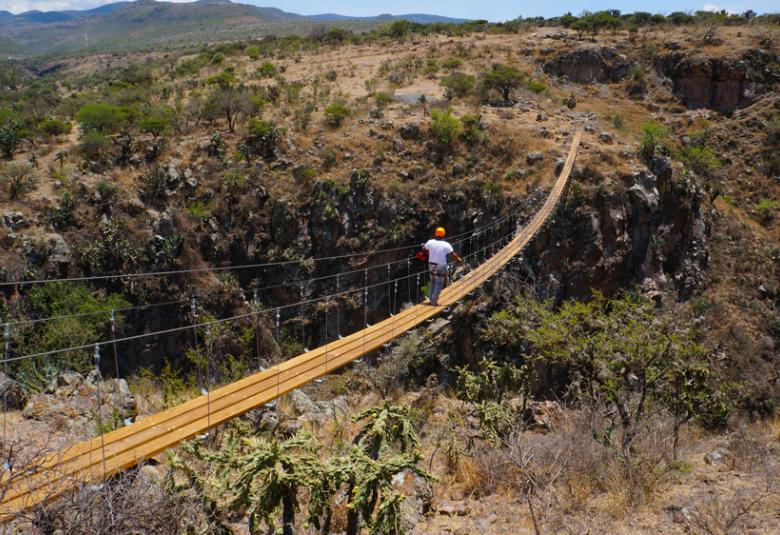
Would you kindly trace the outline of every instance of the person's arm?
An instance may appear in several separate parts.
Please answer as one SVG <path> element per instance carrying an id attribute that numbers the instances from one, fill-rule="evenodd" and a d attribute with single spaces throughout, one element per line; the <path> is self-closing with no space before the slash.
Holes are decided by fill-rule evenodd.
<path id="1" fill-rule="evenodd" d="M 459 263 L 463 263 L 463 260 L 458 254 L 453 251 L 450 255 L 453 259 Z"/>

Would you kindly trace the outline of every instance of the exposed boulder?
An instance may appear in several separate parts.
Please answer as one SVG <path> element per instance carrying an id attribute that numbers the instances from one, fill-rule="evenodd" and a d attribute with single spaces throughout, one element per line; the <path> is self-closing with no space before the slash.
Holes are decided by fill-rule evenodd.
<path id="1" fill-rule="evenodd" d="M 49 253 L 48 260 L 51 264 L 60 265 L 64 265 L 69 263 L 71 259 L 71 250 L 62 236 L 57 233 L 52 233 L 45 235 Z"/>
<path id="2" fill-rule="evenodd" d="M 31 221 L 24 216 L 24 214 L 18 211 L 10 211 L 2 213 L 2 224 L 8 229 L 12 231 L 29 227 L 31 225 Z"/>
<path id="3" fill-rule="evenodd" d="M 25 395 L 22 389 L 19 387 L 18 383 L 0 371 L 0 402 L 7 406 L 8 410 L 19 410 L 24 406 L 25 400 Z"/>
<path id="4" fill-rule="evenodd" d="M 405 140 L 416 140 L 420 138 L 421 133 L 419 125 L 414 123 L 408 123 L 401 126 L 399 130 L 400 136 Z"/>
<path id="5" fill-rule="evenodd" d="M 613 82 L 621 80 L 629 73 L 629 63 L 627 59 L 610 48 L 604 46 L 583 48 L 562 54 L 545 64 L 544 68 L 547 73 L 559 76 L 565 76 L 570 80 L 577 83 L 606 82 Z"/>

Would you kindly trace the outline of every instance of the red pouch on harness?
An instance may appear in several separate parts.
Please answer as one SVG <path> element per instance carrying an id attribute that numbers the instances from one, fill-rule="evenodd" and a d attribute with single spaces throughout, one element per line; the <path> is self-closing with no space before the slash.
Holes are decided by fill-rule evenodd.
<path id="1" fill-rule="evenodd" d="M 416 253 L 416 259 L 422 262 L 427 262 L 428 260 L 428 251 L 424 248 L 421 249 L 421 250 Z"/>

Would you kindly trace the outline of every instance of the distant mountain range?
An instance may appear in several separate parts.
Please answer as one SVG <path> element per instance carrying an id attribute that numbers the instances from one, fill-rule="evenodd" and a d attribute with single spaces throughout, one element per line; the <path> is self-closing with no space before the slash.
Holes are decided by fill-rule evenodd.
<path id="1" fill-rule="evenodd" d="M 31 55 L 85 51 L 140 49 L 248 38 L 259 38 L 269 35 L 303 34 L 320 25 L 336 25 L 355 30 L 363 30 L 396 20 L 407 20 L 419 23 L 461 23 L 467 20 L 424 14 L 392 15 L 386 14 L 370 17 L 354 17 L 336 14 L 326 14 L 307 16 L 286 12 L 278 8 L 262 7 L 223 0 L 200 0 L 190 3 L 159 2 L 152 0 L 138 0 L 133 2 L 123 1 L 83 11 L 30 11 L 16 15 L 6 11 L 0 11 L 0 55 Z"/>

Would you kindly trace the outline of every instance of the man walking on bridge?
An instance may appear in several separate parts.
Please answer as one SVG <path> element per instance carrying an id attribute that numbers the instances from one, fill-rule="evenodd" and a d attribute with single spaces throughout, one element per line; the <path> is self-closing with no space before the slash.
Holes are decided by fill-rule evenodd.
<path id="1" fill-rule="evenodd" d="M 455 253 L 451 244 L 443 239 L 447 231 L 442 227 L 438 227 L 435 231 L 435 238 L 430 240 L 423 245 L 424 249 L 428 252 L 429 270 L 431 277 L 429 296 L 431 306 L 438 306 L 438 298 L 441 291 L 444 288 L 447 276 L 448 259 L 451 257 L 461 264 L 464 261 Z"/>

